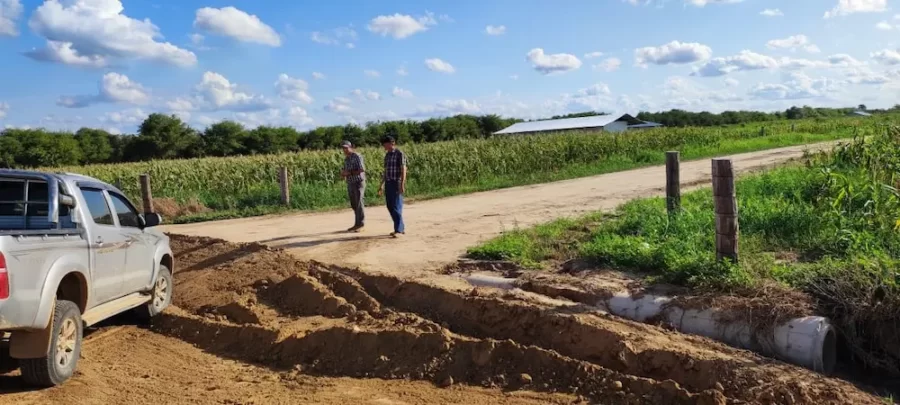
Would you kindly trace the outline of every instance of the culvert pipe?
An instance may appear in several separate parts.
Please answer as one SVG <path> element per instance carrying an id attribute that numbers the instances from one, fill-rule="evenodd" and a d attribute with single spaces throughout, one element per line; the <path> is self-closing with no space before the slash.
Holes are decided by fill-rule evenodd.
<path id="1" fill-rule="evenodd" d="M 771 329 L 761 330 L 751 330 L 752 326 L 746 322 L 739 321 L 727 322 L 723 321 L 724 315 L 720 309 L 685 309 L 674 305 L 671 297 L 646 294 L 637 297 L 625 292 L 621 292 L 599 302 L 596 306 L 618 316 L 640 322 L 663 320 L 667 322 L 680 332 L 708 337 L 738 348 L 750 350 L 819 372 L 830 373 L 834 370 L 837 350 L 836 334 L 828 319 L 820 316 L 809 316 L 792 319 Z M 461 276 L 472 285 L 510 290 L 518 287 L 519 280 L 515 279 L 482 274 Z"/>

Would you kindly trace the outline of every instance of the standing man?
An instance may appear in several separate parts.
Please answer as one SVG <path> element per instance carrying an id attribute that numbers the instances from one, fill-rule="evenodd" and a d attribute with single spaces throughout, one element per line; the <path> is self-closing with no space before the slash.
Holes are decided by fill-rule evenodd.
<path id="1" fill-rule="evenodd" d="M 350 141 L 343 141 L 341 145 L 345 158 L 344 166 L 341 172 L 342 178 L 346 180 L 347 187 L 350 204 L 355 214 L 355 225 L 347 230 L 349 232 L 359 232 L 363 229 L 365 217 L 364 210 L 365 176 L 365 169 L 363 157 L 355 151 Z"/>
<path id="2" fill-rule="evenodd" d="M 379 197 L 384 193 L 386 200 L 386 204 L 394 224 L 394 231 L 390 235 L 395 238 L 405 234 L 405 228 L 402 216 L 403 194 L 405 194 L 407 175 L 407 159 L 405 154 L 396 147 L 396 140 L 392 137 L 388 136 L 382 139 L 382 144 L 386 152 L 384 160 L 384 174 L 378 192 Z"/>

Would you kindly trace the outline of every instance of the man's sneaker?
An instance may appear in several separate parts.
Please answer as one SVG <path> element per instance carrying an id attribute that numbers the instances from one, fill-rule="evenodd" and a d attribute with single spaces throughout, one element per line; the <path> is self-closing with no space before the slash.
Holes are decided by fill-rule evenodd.
<path id="1" fill-rule="evenodd" d="M 406 232 L 393 232 L 389 235 L 394 238 L 398 238 L 406 234 L 404 233 Z"/>
<path id="2" fill-rule="evenodd" d="M 350 232 L 355 233 L 360 233 L 364 230 L 364 226 L 360 226 L 358 227 L 354 227 L 356 228 L 350 231 Z"/>
<path id="3" fill-rule="evenodd" d="M 363 227 L 359 226 L 354 226 L 348 229 L 347 228 L 347 232 L 357 232 Z"/>

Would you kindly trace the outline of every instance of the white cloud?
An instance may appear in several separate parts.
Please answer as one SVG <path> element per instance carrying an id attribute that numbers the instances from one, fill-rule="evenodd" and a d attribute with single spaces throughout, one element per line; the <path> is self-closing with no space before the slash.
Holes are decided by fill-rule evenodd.
<path id="1" fill-rule="evenodd" d="M 726 57 L 721 57 L 713 58 L 703 65 L 696 69 L 691 75 L 695 76 L 710 77 L 721 76 L 738 71 L 744 71 L 768 69 L 773 69 L 779 67 L 779 62 L 770 56 L 758 54 L 748 50 L 744 50 L 737 55 Z"/>
<path id="2" fill-rule="evenodd" d="M 339 114 L 344 114 L 348 113 L 352 111 L 352 109 L 349 105 L 349 101 L 345 98 L 339 98 L 339 97 L 330 101 L 324 108 L 325 111 L 331 112 Z"/>
<path id="3" fill-rule="evenodd" d="M 383 15 L 373 18 L 367 26 L 368 30 L 382 36 L 391 36 L 396 39 L 403 39 L 420 32 L 426 31 L 428 27 L 436 24 L 433 14 L 429 13 L 417 19 L 409 15 L 404 15 L 397 13 L 393 15 Z"/>
<path id="4" fill-rule="evenodd" d="M 726 78 L 724 82 L 726 86 L 731 87 L 735 87 L 740 85 L 740 81 L 737 80 L 729 77 L 730 78 Z"/>
<path id="5" fill-rule="evenodd" d="M 403 98 L 411 98 L 413 97 L 413 93 L 411 91 L 404 89 L 395 86 L 393 89 L 392 94 L 394 97 Z"/>
<path id="6" fill-rule="evenodd" d="M 408 74 L 408 72 L 405 65 L 400 67 L 396 70 L 396 74 L 400 76 L 407 76 Z"/>
<path id="7" fill-rule="evenodd" d="M 605 54 L 604 53 L 599 51 L 593 51 L 595 52 L 590 52 L 585 54 L 584 57 L 586 59 L 591 59 L 601 57 Z"/>
<path id="8" fill-rule="evenodd" d="M 115 124 L 116 126 L 124 124 L 136 125 L 141 123 L 147 118 L 149 114 L 138 108 L 137 108 L 120 111 L 108 112 L 101 116 L 99 120 L 104 123 Z"/>
<path id="9" fill-rule="evenodd" d="M 313 123 L 314 121 L 309 115 L 306 110 L 298 106 L 291 106 L 287 111 L 287 116 L 289 121 L 293 124 L 297 126 L 305 126 Z"/>
<path id="10" fill-rule="evenodd" d="M 80 55 L 73 47 L 73 43 L 65 42 L 47 41 L 47 47 L 26 52 L 25 55 L 33 59 L 46 62 L 52 62 L 81 67 L 96 68 L 106 67 L 109 63 L 108 59 L 104 56 L 98 55 Z"/>
<path id="11" fill-rule="evenodd" d="M 416 116 L 443 116 L 461 114 L 478 114 L 482 112 L 482 108 L 475 100 L 471 101 L 463 99 L 457 100 L 445 100 L 437 103 L 431 106 L 420 106 L 415 113 Z"/>
<path id="12" fill-rule="evenodd" d="M 608 72 L 612 72 L 617 70 L 621 67 L 622 61 L 618 58 L 612 57 L 606 59 L 598 64 L 594 65 L 593 68 L 595 70 L 600 70 Z"/>
<path id="13" fill-rule="evenodd" d="M 37 60 L 63 63 L 74 62 L 79 65 L 90 65 L 84 61 L 93 61 L 94 65 L 106 65 L 109 59 L 140 59 L 157 61 L 180 66 L 193 66 L 198 62 L 195 54 L 170 43 L 156 41 L 162 37 L 157 26 L 148 19 L 140 20 L 130 18 L 122 13 L 124 9 L 120 0 L 47 0 L 34 11 L 29 21 L 29 27 L 38 35 L 47 39 L 49 48 L 30 52 L 26 54 Z M 69 55 L 61 55 L 58 51 L 66 51 Z"/>
<path id="14" fill-rule="evenodd" d="M 0 102 L 0 119 L 2 119 L 6 117 L 10 108 L 9 104 L 4 102 Z"/>
<path id="15" fill-rule="evenodd" d="M 142 104 L 148 102 L 150 97 L 146 89 L 138 83 L 130 80 L 127 76 L 115 72 L 111 72 L 104 75 L 99 84 L 99 94 L 90 95 L 62 96 L 57 101 L 57 105 L 68 108 L 83 108 L 95 104 L 102 103 Z"/>
<path id="16" fill-rule="evenodd" d="M 745 0 L 685 0 L 686 3 L 699 7 L 703 7 L 707 5 L 728 4 L 733 4 L 741 2 Z"/>
<path id="17" fill-rule="evenodd" d="M 661 65 L 676 64 L 686 64 L 706 60 L 710 58 L 712 54 L 712 49 L 708 46 L 698 43 L 683 43 L 679 41 L 673 41 L 669 43 L 658 47 L 647 47 L 639 48 L 634 51 L 635 65 L 645 67 L 649 64 Z"/>
<path id="18" fill-rule="evenodd" d="M 534 69 L 543 74 L 548 75 L 567 72 L 581 68 L 582 62 L 577 57 L 571 54 L 562 53 L 554 54 L 545 54 L 543 49 L 539 48 L 535 48 L 527 53 L 527 60 L 533 64 Z"/>
<path id="19" fill-rule="evenodd" d="M 256 15 L 249 14 L 234 7 L 229 6 L 220 9 L 205 7 L 197 10 L 193 26 L 210 33 L 232 38 L 238 41 L 256 43 L 276 47 L 281 46 L 281 39 L 274 29 L 260 20 Z"/>
<path id="20" fill-rule="evenodd" d="M 322 73 L 318 72 L 313 72 L 312 75 L 313 78 L 317 80 L 322 80 L 326 78 L 326 75 Z"/>
<path id="21" fill-rule="evenodd" d="M 790 80 L 780 84 L 774 83 L 760 83 L 751 88 L 749 93 L 751 97 L 760 99 L 773 100 L 789 100 L 818 98 L 825 97 L 839 90 L 839 83 L 831 79 L 823 77 L 818 79 L 814 79 L 802 73 L 799 73 L 790 75 Z"/>
<path id="22" fill-rule="evenodd" d="M 424 63 L 429 70 L 440 73 L 451 74 L 455 72 L 455 68 L 449 63 L 442 60 L 438 58 L 429 58 L 431 59 L 426 59 Z"/>
<path id="23" fill-rule="evenodd" d="M 798 58 L 793 58 L 783 57 L 778 60 L 778 67 L 788 71 L 797 70 L 801 70 L 811 68 L 826 68 L 832 65 L 828 62 Z"/>
<path id="24" fill-rule="evenodd" d="M 498 36 L 506 33 L 506 27 L 503 25 L 496 26 L 490 25 L 488 25 L 485 30 L 488 35 Z"/>
<path id="25" fill-rule="evenodd" d="M 355 43 L 358 38 L 358 34 L 353 28 L 348 26 L 349 27 L 340 27 L 327 32 L 312 32 L 310 39 L 314 42 L 327 45 L 339 45 L 344 44 L 344 46 L 351 49 L 355 48 Z"/>
<path id="26" fill-rule="evenodd" d="M 825 12 L 824 17 L 825 19 L 857 13 L 877 13 L 887 11 L 887 0 L 838 0 L 838 3 L 832 10 Z"/>
<path id="27" fill-rule="evenodd" d="M 587 96 L 610 95 L 611 91 L 607 84 L 603 83 L 598 83 L 586 88 L 582 89 L 575 93 L 578 96 Z"/>
<path id="28" fill-rule="evenodd" d="M 241 91 L 236 84 L 231 83 L 227 78 L 215 72 L 207 71 L 203 75 L 200 83 L 195 86 L 195 95 L 201 107 L 211 110 L 223 110 L 241 112 L 268 110 L 271 106 L 270 102 L 261 96 Z"/>
<path id="29" fill-rule="evenodd" d="M 762 15 L 768 17 L 780 17 L 784 16 L 784 14 L 780 9 L 776 8 L 774 9 L 766 9 L 759 13 Z"/>
<path id="30" fill-rule="evenodd" d="M 879 30 L 888 31 L 892 30 L 896 27 L 887 21 L 882 21 L 878 23 L 877 23 L 875 27 Z"/>
<path id="31" fill-rule="evenodd" d="M 377 101 L 381 99 L 381 97 L 379 93 L 370 90 L 364 91 L 360 89 L 356 89 L 352 91 L 351 90 L 351 94 L 361 101 L 365 101 L 369 100 L 373 101 Z M 340 102 L 347 101 L 343 104 L 349 104 L 349 100 L 342 98 L 338 97 L 334 99 Z"/>
<path id="32" fill-rule="evenodd" d="M 369 77 L 373 78 L 377 78 L 381 76 L 380 72 L 376 70 L 373 70 L 369 69 L 364 71 L 364 74 Z"/>
<path id="33" fill-rule="evenodd" d="M 896 50 L 885 49 L 885 50 L 878 51 L 871 54 L 871 57 L 880 63 L 884 65 L 892 66 L 900 64 L 900 53 Z"/>
<path id="34" fill-rule="evenodd" d="M 853 84 L 872 85 L 878 85 L 887 84 L 893 82 L 892 78 L 887 75 L 875 72 L 870 69 L 863 67 L 849 68 L 845 73 L 848 82 Z M 897 75 L 893 75 L 893 79 L 897 79 Z"/>
<path id="35" fill-rule="evenodd" d="M 18 21 L 23 12 L 23 7 L 20 0 L 0 0 L 0 36 L 9 36 L 14 37 L 19 35 L 19 31 L 17 27 Z"/>
<path id="36" fill-rule="evenodd" d="M 796 50 L 801 48 L 810 53 L 819 53 L 820 49 L 816 45 L 812 44 L 806 35 L 794 35 L 786 38 L 767 41 L 767 47 L 770 49 L 783 49 Z"/>
<path id="37" fill-rule="evenodd" d="M 291 77 L 283 73 L 278 76 L 275 86 L 277 92 L 281 98 L 298 102 L 305 104 L 310 104 L 313 102 L 313 98 L 308 94 L 308 83 L 304 80 Z"/>
<path id="38" fill-rule="evenodd" d="M 866 64 L 865 62 L 862 62 L 849 55 L 845 54 L 837 54 L 829 56 L 828 60 L 831 65 L 839 67 L 849 67 L 862 66 Z"/>
<path id="39" fill-rule="evenodd" d="M 515 74 L 511 75 L 508 77 L 513 80 L 517 80 L 519 79 L 519 75 Z"/>
<path id="40" fill-rule="evenodd" d="M 175 99 L 167 101 L 165 104 L 171 111 L 180 112 L 186 112 L 195 110 L 197 108 L 192 100 L 184 97 L 176 97 Z"/>

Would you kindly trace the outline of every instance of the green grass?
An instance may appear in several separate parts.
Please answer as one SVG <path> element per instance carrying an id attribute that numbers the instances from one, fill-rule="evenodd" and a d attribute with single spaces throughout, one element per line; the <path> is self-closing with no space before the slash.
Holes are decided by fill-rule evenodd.
<path id="1" fill-rule="evenodd" d="M 674 217 L 667 214 L 664 198 L 641 199 L 624 204 L 612 214 L 594 214 L 584 218 L 560 220 L 528 229 L 514 230 L 469 251 L 470 256 L 482 259 L 513 260 L 527 267 L 538 267 L 577 257 L 601 267 L 629 269 L 656 281 L 714 291 L 746 291 L 773 282 L 808 293 L 818 304 L 818 310 L 832 318 L 866 363 L 900 375 L 900 326 L 895 321 L 900 307 L 900 146 L 900 128 L 816 156 L 804 165 L 781 168 L 737 181 L 740 229 L 740 257 L 738 263 L 716 262 L 712 192 L 708 188 L 684 194 L 681 209 Z"/>

